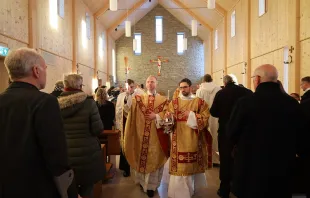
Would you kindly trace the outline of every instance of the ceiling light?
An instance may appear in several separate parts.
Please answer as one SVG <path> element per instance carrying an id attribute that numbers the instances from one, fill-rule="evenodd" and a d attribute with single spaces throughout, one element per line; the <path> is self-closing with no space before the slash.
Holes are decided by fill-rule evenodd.
<path id="1" fill-rule="evenodd" d="M 109 0 L 109 9 L 112 11 L 117 11 L 118 7 L 117 9 L 118 5 L 118 1 L 117 3 L 118 0 Z"/>
<path id="2" fill-rule="evenodd" d="M 131 37 L 131 21 L 125 21 L 125 33 L 126 37 Z"/>
<path id="3" fill-rule="evenodd" d="M 197 36 L 197 20 L 192 20 L 191 22 L 191 26 L 192 36 Z"/>
<path id="4" fill-rule="evenodd" d="M 208 0 L 207 5 L 208 9 L 215 9 L 215 0 Z"/>

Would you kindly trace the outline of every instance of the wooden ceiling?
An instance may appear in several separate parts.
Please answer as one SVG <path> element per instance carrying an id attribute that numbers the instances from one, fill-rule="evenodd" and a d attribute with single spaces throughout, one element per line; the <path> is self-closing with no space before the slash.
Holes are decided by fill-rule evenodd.
<path id="1" fill-rule="evenodd" d="M 157 5 L 159 4 L 169 11 L 174 16 L 185 25 L 189 28 L 191 28 L 191 20 L 196 19 L 200 25 L 198 27 L 198 36 L 204 40 L 206 40 L 210 31 L 217 27 L 217 25 L 221 22 L 228 11 L 231 10 L 238 0 L 216 0 L 216 9 L 211 10 L 207 8 L 207 0 L 133 0 L 118 0 L 118 11 L 109 11 L 109 0 L 82 0 L 94 14 L 99 21 L 103 24 L 113 38 L 116 40 L 124 34 L 125 30 L 124 20 L 129 19 L 133 25 L 141 19 Z M 114 31 L 116 27 L 118 31 Z"/>

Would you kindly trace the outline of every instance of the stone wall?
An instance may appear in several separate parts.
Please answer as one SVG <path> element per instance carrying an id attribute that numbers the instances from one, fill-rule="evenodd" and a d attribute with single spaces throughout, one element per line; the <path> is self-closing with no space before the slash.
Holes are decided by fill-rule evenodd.
<path id="1" fill-rule="evenodd" d="M 129 67 L 131 68 L 128 77 L 140 84 L 145 84 L 146 78 L 150 75 L 156 75 L 159 82 L 157 89 L 159 93 L 166 95 L 168 90 L 170 90 L 170 97 L 178 85 L 178 82 L 183 78 L 189 78 L 194 83 L 198 82 L 204 74 L 204 50 L 203 41 L 198 37 L 191 37 L 191 30 L 179 21 L 160 5 L 156 7 L 137 23 L 135 27 L 132 27 L 132 31 L 142 34 L 142 55 L 134 55 L 132 44 L 133 37 L 128 38 L 124 35 L 116 41 L 116 55 L 117 81 L 122 85 L 126 79 L 124 57 L 128 57 Z M 177 50 L 177 32 L 184 32 L 186 37 L 188 38 L 188 50 L 182 55 L 178 55 Z M 155 43 L 155 16 L 163 16 L 163 43 Z M 162 63 L 161 72 L 161 77 L 157 75 L 158 72 L 157 63 L 150 63 L 150 59 L 155 60 L 158 56 L 163 56 L 164 59 L 168 59 L 169 63 Z"/>

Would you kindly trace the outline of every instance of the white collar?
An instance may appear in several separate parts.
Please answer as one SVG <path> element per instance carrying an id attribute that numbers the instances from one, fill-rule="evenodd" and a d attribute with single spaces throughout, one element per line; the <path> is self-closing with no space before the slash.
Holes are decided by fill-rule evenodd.
<path id="1" fill-rule="evenodd" d="M 305 92 L 309 91 L 310 89 L 310 87 L 306 89 Z"/>
<path id="2" fill-rule="evenodd" d="M 188 96 L 183 96 L 183 95 L 180 91 L 179 95 L 180 99 L 185 100 L 190 100 L 194 99 L 194 98 L 193 94 L 191 94 Z"/>
<path id="3" fill-rule="evenodd" d="M 154 93 L 151 93 L 148 89 L 147 91 L 148 96 L 149 95 L 153 95 L 153 96 L 157 95 L 157 93 L 155 89 Z"/>

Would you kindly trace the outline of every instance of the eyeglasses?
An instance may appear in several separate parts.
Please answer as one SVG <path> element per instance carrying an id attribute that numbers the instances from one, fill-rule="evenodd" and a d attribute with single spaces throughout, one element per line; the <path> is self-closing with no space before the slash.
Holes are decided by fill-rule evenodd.
<path id="1" fill-rule="evenodd" d="M 179 89 L 185 89 L 189 87 L 190 86 L 182 86 L 184 87 L 179 87 Z"/>

